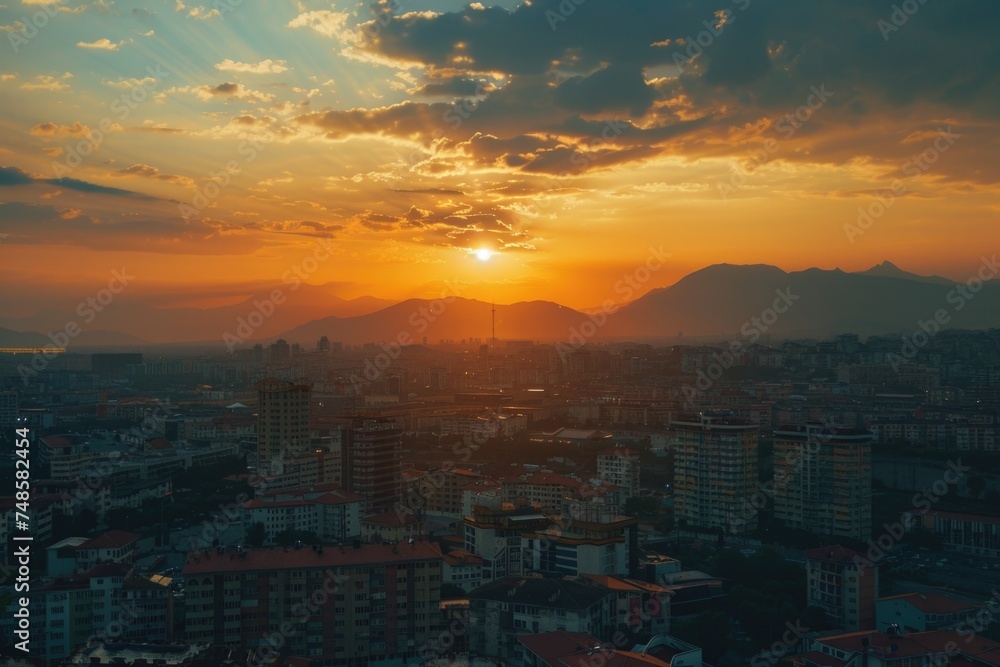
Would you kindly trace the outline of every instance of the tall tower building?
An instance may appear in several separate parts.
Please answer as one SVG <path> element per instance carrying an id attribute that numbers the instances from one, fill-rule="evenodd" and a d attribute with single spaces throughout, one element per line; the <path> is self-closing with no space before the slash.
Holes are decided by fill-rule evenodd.
<path id="1" fill-rule="evenodd" d="M 365 419 L 355 421 L 349 431 L 345 432 L 346 437 L 342 447 L 342 474 L 345 488 L 364 497 L 369 514 L 390 512 L 401 498 L 401 430 L 395 422 L 385 420 Z"/>
<path id="2" fill-rule="evenodd" d="M 688 526 L 706 528 L 722 528 L 732 534 L 748 534 L 757 528 L 757 512 L 751 501 L 758 490 L 758 425 L 750 420 L 702 415 L 696 419 L 671 422 L 669 441 L 674 450 L 675 464 L 675 513 L 677 520 L 686 522 Z"/>
<path id="3" fill-rule="evenodd" d="M 267 377 L 253 385 L 258 393 L 258 423 L 257 427 L 258 445 L 257 470 L 261 472 L 269 471 L 275 473 L 281 473 L 283 464 L 292 457 L 307 450 L 310 445 L 310 413 L 311 385 L 294 383 Z"/>
<path id="4" fill-rule="evenodd" d="M 836 536 L 865 541 L 871 537 L 872 512 L 871 503 L 871 484 L 872 474 L 871 451 L 872 435 L 850 429 L 828 427 L 818 423 L 810 423 L 803 426 L 792 426 L 776 430 L 774 436 L 775 475 L 774 480 L 775 517 L 783 521 L 787 527 L 824 535 Z"/>

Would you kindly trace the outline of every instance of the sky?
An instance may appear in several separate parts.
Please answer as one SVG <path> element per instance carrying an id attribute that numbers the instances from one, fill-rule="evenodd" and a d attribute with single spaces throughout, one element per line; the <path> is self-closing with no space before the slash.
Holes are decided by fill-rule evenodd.
<path id="1" fill-rule="evenodd" d="M 656 250 L 668 260 L 642 289 L 661 288 L 710 263 L 771 264 L 790 271 L 813 267 L 863 270 L 887 259 L 910 271 L 965 279 L 997 245 L 1000 90 L 1000 4 L 964 0 L 803 2 L 799 0 L 454 2 L 446 0 L 386 0 L 374 3 L 224 0 L 85 1 L 0 0 L 0 307 L 14 316 L 77 302 L 122 269 L 135 276 L 130 293 L 159 307 L 229 305 L 280 282 L 291 271 L 341 297 L 432 297 L 457 284 L 465 296 L 504 303 L 543 299 L 582 309 L 597 305 Z"/>

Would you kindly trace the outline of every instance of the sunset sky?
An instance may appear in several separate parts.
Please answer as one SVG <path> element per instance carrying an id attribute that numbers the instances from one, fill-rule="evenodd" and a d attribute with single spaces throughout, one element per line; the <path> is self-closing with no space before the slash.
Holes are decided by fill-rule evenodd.
<path id="1" fill-rule="evenodd" d="M 144 2 L 4 0 L 0 7 L 0 276 L 3 308 L 18 315 L 77 301 L 123 267 L 136 276 L 131 294 L 162 306 L 228 304 L 277 283 L 324 239 L 334 254 L 307 277 L 343 298 L 437 296 L 445 280 L 465 286 L 464 296 L 504 303 L 543 298 L 581 309 L 598 304 L 657 247 L 671 257 L 645 288 L 669 285 L 692 271 L 713 263 L 765 263 L 796 271 L 812 266 L 860 271 L 887 259 L 913 272 L 965 279 L 997 247 L 1000 167 L 1000 3 L 945 0 L 905 3 L 911 15 L 887 2 L 581 0 L 481 3 L 421 0 L 363 3 L 273 0 L 148 0 Z M 877 213 L 864 228 L 857 226 L 859 206 Z"/>

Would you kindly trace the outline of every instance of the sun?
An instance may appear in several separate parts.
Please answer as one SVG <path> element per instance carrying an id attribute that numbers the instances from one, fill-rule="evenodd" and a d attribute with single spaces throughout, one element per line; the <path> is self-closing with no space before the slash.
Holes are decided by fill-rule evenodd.
<path id="1" fill-rule="evenodd" d="M 489 261 L 493 255 L 493 251 L 487 248 L 481 248 L 477 250 L 476 249 L 475 254 L 478 259 L 483 262 Z"/>

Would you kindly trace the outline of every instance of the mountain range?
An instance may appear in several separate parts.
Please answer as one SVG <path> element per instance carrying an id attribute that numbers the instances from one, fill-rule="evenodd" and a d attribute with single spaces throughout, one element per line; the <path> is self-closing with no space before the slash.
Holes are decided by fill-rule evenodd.
<path id="1" fill-rule="evenodd" d="M 222 350 L 224 332 L 246 340 L 241 344 L 268 343 L 279 337 L 312 350 L 321 336 L 348 344 L 399 342 L 403 344 L 474 338 L 489 339 L 494 320 L 497 339 L 579 343 L 584 341 L 698 339 L 731 340 L 766 335 L 773 338 L 825 337 L 851 332 L 862 336 L 912 333 L 924 322 L 936 318 L 947 328 L 983 329 L 1000 326 L 1000 280 L 991 279 L 1000 269 L 986 262 L 980 272 L 984 282 L 970 276 L 971 284 L 959 284 L 939 276 L 919 276 L 884 262 L 866 271 L 850 273 L 837 269 L 788 272 L 774 266 L 716 264 L 694 272 L 669 287 L 657 288 L 630 302 L 618 303 L 610 293 L 605 309 L 584 313 L 546 300 L 497 305 L 456 297 L 449 301 L 416 299 L 395 303 L 369 297 L 352 300 L 339 299 L 320 286 L 303 285 L 268 316 L 260 306 L 270 293 L 261 293 L 236 304 L 213 308 L 161 308 L 125 303 L 99 314 L 100 331 L 85 329 L 72 343 L 79 346 L 115 346 L 216 341 Z M 59 331 L 78 316 L 70 312 L 48 311 L 19 319 L 0 317 L 0 346 L 45 345 L 50 339 L 42 332 Z"/>

